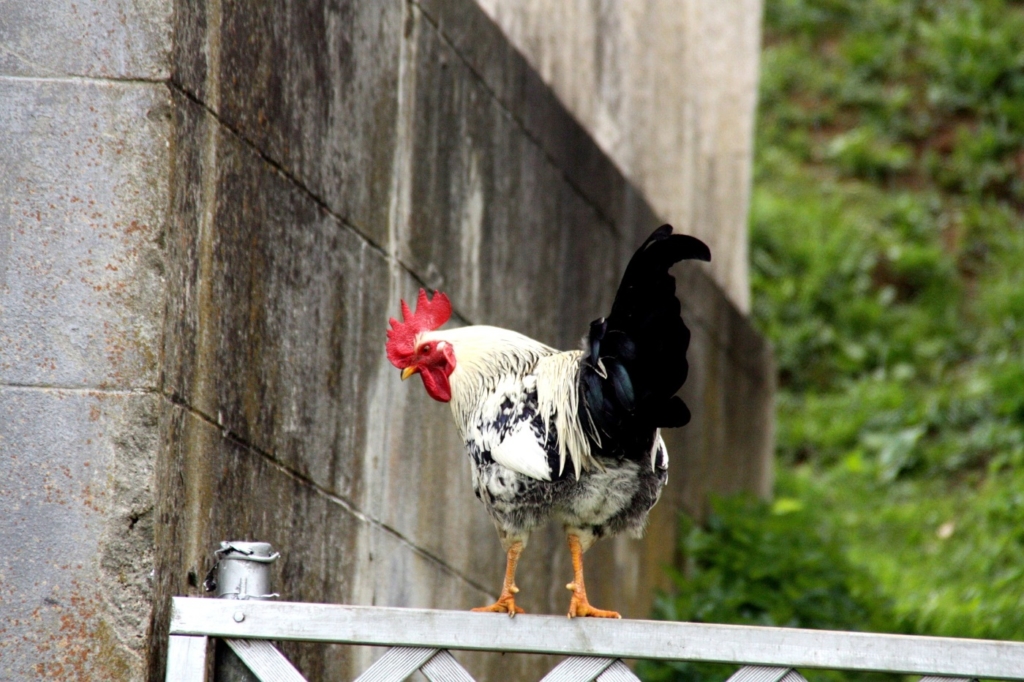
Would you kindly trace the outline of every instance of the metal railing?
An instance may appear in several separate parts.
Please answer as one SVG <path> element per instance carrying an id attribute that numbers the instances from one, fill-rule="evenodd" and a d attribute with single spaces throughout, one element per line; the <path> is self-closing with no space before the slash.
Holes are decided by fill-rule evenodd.
<path id="1" fill-rule="evenodd" d="M 729 682 L 800 682 L 804 678 L 793 668 L 810 668 L 914 674 L 929 678 L 1024 680 L 1024 642 L 1013 642 L 813 630 L 635 620 L 568 619 L 563 616 L 520 615 L 514 618 L 472 612 L 261 601 L 267 582 L 245 578 L 258 590 L 247 600 L 245 583 L 217 587 L 229 599 L 173 598 L 167 673 L 168 682 L 205 682 L 209 638 L 222 638 L 259 680 L 266 682 L 304 682 L 304 678 L 269 640 L 288 640 L 392 647 L 358 678 L 357 682 L 400 682 L 419 669 L 432 682 L 472 682 L 472 678 L 451 654 L 450 650 L 556 654 L 568 657 L 543 678 L 544 682 L 621 682 L 638 679 L 621 659 L 645 659 L 728 663 L 744 665 Z M 265 557 L 260 557 L 249 567 L 268 566 Z"/>

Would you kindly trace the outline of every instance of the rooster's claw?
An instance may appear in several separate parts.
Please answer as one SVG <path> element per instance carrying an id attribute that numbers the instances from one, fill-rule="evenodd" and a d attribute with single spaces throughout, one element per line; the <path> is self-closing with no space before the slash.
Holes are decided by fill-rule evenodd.
<path id="1" fill-rule="evenodd" d="M 504 595 L 493 604 L 488 606 L 472 608 L 471 611 L 476 612 L 483 612 L 506 613 L 512 618 L 517 614 L 525 613 L 524 609 L 515 605 L 514 597 L 512 595 L 504 596 Z"/>
<path id="2" fill-rule="evenodd" d="M 568 612 L 568 618 L 581 617 L 591 617 L 604 618 L 621 619 L 621 615 L 617 612 L 613 611 L 598 609 L 590 605 L 586 598 L 585 594 L 581 597 L 576 594 L 573 595 Z"/>

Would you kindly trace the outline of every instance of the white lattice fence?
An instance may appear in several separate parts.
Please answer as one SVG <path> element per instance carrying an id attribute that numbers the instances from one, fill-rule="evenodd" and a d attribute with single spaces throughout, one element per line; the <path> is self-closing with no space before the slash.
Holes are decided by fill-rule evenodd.
<path id="1" fill-rule="evenodd" d="M 269 566 L 279 557 L 266 542 L 224 542 L 217 552 L 218 563 L 207 579 L 207 589 L 216 590 L 220 599 L 173 598 L 166 678 L 169 682 L 206 682 L 210 638 L 221 638 L 260 682 L 306 682 L 304 677 L 272 643 L 272 639 L 391 647 L 387 652 L 357 678 L 357 682 L 401 682 L 418 670 L 432 682 L 474 682 L 472 678 L 449 650 L 555 654 L 567 657 L 544 677 L 542 682 L 630 682 L 638 679 L 621 659 L 649 659 L 731 663 L 743 666 L 728 682 L 805 682 L 797 667 L 923 675 L 920 682 L 965 682 L 979 678 L 1024 680 L 1024 643 L 743 626 L 522 615 L 513 618 L 469 612 L 280 602 L 271 601 Z"/>
<path id="2" fill-rule="evenodd" d="M 299 682 L 305 679 L 269 640 L 289 640 L 393 647 L 357 678 L 359 682 L 398 682 L 418 670 L 433 682 L 472 682 L 472 678 L 449 651 L 460 650 L 555 654 L 568 656 L 544 678 L 545 682 L 623 682 L 637 679 L 621 659 L 655 659 L 731 663 L 745 666 L 731 678 L 731 682 L 802 682 L 796 668 L 889 672 L 922 675 L 925 682 L 935 675 L 948 682 L 978 678 L 1024 680 L 1024 643 L 845 632 L 632 620 L 567 619 L 563 616 L 520 615 L 514 618 L 468 612 L 222 599 L 174 598 L 167 679 L 176 682 L 205 682 L 208 638 L 223 638 L 262 682 Z"/>

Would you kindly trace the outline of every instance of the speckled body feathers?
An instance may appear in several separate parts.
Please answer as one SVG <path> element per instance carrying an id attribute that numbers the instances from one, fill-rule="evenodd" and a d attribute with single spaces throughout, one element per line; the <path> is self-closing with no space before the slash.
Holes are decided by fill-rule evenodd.
<path id="1" fill-rule="evenodd" d="M 593 453 L 596 465 L 582 471 L 578 479 L 571 466 L 561 470 L 558 446 L 559 433 L 553 423 L 546 426 L 539 412 L 536 389 L 528 374 L 519 395 L 506 395 L 497 414 L 476 413 L 477 427 L 487 438 L 467 441 L 466 446 L 473 465 L 473 488 L 502 534 L 520 539 L 550 518 L 566 527 L 584 531 L 595 539 L 625 531 L 637 536 L 642 533 L 649 511 L 658 500 L 668 475 L 668 455 L 659 433 L 653 431 L 648 449 L 657 448 L 653 466 L 623 457 L 621 453 L 599 449 Z M 490 442 L 502 442 L 521 429 L 527 429 L 546 454 L 549 481 L 518 472 L 496 461 L 484 444 Z"/>

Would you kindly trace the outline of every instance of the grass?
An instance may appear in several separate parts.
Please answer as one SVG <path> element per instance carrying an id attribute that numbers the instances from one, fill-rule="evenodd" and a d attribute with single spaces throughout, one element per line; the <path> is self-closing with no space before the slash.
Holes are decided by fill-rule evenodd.
<path id="1" fill-rule="evenodd" d="M 764 534 L 784 523 L 803 529 L 816 544 L 781 542 L 775 562 L 782 569 L 801 557 L 784 557 L 784 549 L 828 558 L 814 585 L 775 585 L 791 601 L 802 591 L 842 586 L 866 614 L 848 611 L 845 628 L 1024 640 L 1024 170 L 1024 1 L 997 0 L 766 0 L 759 117 L 751 216 L 751 264 L 754 321 L 774 343 L 780 371 L 777 415 L 779 479 L 777 505 L 738 509 L 720 501 L 715 524 L 688 534 L 689 575 L 659 603 L 659 617 L 748 623 L 749 613 L 740 608 L 758 582 L 752 574 L 724 585 L 706 579 L 727 570 L 693 538 L 704 537 L 723 557 L 746 551 L 750 572 L 769 560 L 735 536 Z M 686 666 L 644 669 L 648 679 L 719 679 Z M 827 622 L 805 613 L 796 621 L 824 628 Z M 787 624 L 774 607 L 763 612 L 771 623 Z M 865 583 L 877 587 L 877 594 L 858 603 Z"/>
<path id="2" fill-rule="evenodd" d="M 920 633 L 1024 639 L 1024 604 L 1019 587 L 1024 554 L 1024 403 L 1024 3 L 1001 0 L 767 0 L 760 118 L 751 228 L 755 320 L 776 345 L 780 367 L 778 450 L 782 484 L 799 501 L 822 509 L 845 539 L 845 557 L 872 576 L 893 604 L 894 627 Z"/>

